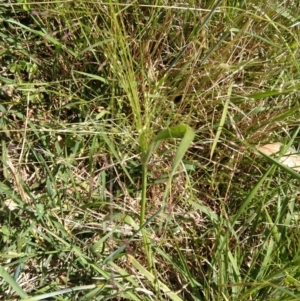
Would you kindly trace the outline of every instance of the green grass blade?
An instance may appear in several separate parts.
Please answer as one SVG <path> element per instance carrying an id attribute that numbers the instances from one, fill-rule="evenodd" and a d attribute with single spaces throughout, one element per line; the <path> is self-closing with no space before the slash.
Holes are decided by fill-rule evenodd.
<path id="1" fill-rule="evenodd" d="M 106 84 L 109 84 L 108 80 L 105 79 L 105 78 L 98 75 L 87 73 L 74 70 L 73 72 L 76 73 L 80 74 L 95 80 L 100 81 Z"/>
<path id="2" fill-rule="evenodd" d="M 223 127 L 226 120 L 226 118 L 228 111 L 228 107 L 230 100 L 232 89 L 232 84 L 233 86 L 232 82 L 230 86 L 229 86 L 227 99 L 226 99 L 223 110 L 220 122 L 218 127 L 217 132 L 214 139 L 212 147 L 211 148 L 210 157 L 211 159 L 213 155 L 217 144 L 219 140 L 220 136 L 222 132 Z"/>
<path id="3" fill-rule="evenodd" d="M 133 265 L 145 278 L 149 280 L 153 287 L 156 287 L 156 285 L 155 281 L 157 281 L 156 277 L 152 274 L 147 271 L 133 256 L 129 255 L 128 254 L 129 259 Z M 158 280 L 158 286 L 160 290 L 168 296 L 171 300 L 176 301 L 183 301 L 176 293 L 172 292 L 172 290 L 165 285 L 165 284 Z"/>
<path id="4" fill-rule="evenodd" d="M 281 169 L 285 171 L 295 179 L 298 180 L 300 180 L 300 174 L 292 169 L 281 163 L 277 160 L 266 154 L 265 154 L 258 150 L 259 153 L 271 163 L 277 166 Z"/>
<path id="5" fill-rule="evenodd" d="M 144 164 L 147 164 L 152 154 L 157 148 L 162 140 L 164 140 L 176 138 L 182 138 L 182 140 L 175 156 L 175 158 L 172 169 L 176 168 L 178 166 L 179 162 L 183 157 L 187 149 L 193 140 L 195 136 L 194 132 L 189 126 L 185 125 L 179 125 L 167 129 L 162 131 L 154 138 L 152 143 L 151 144 L 142 160 Z"/>
<path id="6" fill-rule="evenodd" d="M 8 19 L 4 21 L 6 22 L 17 25 L 23 28 L 27 31 L 35 34 L 47 40 L 54 45 L 59 47 L 63 47 L 65 49 L 71 54 L 75 57 L 77 57 L 77 54 L 72 50 L 66 47 L 60 42 L 49 34 L 42 31 L 35 30 L 13 19 Z"/>
<path id="7" fill-rule="evenodd" d="M 60 295 L 62 295 L 71 292 L 79 291 L 90 290 L 96 288 L 96 285 L 94 284 L 90 285 L 87 285 L 75 287 L 63 289 L 55 292 L 46 293 L 41 295 L 35 296 L 29 298 L 21 299 L 21 301 L 36 301 L 43 300 Z"/>
<path id="8" fill-rule="evenodd" d="M 8 283 L 15 292 L 22 298 L 27 298 L 27 295 L 14 279 L 11 276 L 4 268 L 3 266 L 0 266 L 0 275 L 4 280 L 4 281 Z"/>
<path id="9" fill-rule="evenodd" d="M 171 174 L 173 175 L 178 167 L 186 152 L 193 140 L 195 136 L 195 134 L 193 130 L 188 126 L 185 126 L 185 130 L 182 139 L 175 155 L 174 161 L 173 161 Z M 183 132 L 182 128 L 179 132 L 181 131 Z"/>

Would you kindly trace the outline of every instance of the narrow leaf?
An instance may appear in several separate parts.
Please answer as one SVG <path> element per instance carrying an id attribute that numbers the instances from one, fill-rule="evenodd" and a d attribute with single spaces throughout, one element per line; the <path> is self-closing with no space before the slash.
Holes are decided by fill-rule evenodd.
<path id="1" fill-rule="evenodd" d="M 12 288 L 21 298 L 27 298 L 27 295 L 14 279 L 12 277 L 4 268 L 5 267 L 0 266 L 0 275 Z"/>
<path id="2" fill-rule="evenodd" d="M 183 301 L 180 297 L 169 288 L 163 283 L 161 281 L 157 280 L 157 278 L 141 265 L 133 256 L 129 255 L 128 256 L 128 257 L 133 266 L 147 279 L 148 279 L 153 286 L 154 287 L 156 287 L 156 283 L 154 282 L 158 281 L 158 286 L 162 292 L 166 294 L 171 300 L 176 301 Z"/>
<path id="3" fill-rule="evenodd" d="M 210 158 L 212 158 L 215 149 L 221 134 L 226 118 L 228 110 L 228 107 L 231 95 L 232 89 L 232 84 L 233 86 L 232 82 L 228 89 L 228 96 L 225 102 L 224 107 L 221 118 L 220 123 L 218 127 L 216 135 L 211 149 Z"/>

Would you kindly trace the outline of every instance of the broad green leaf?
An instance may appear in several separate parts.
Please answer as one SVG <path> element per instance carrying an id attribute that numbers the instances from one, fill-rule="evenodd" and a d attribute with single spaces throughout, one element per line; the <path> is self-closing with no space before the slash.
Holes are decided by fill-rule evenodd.
<path id="1" fill-rule="evenodd" d="M 186 125 L 178 125 L 164 130 L 157 135 L 149 147 L 146 153 L 142 158 L 142 162 L 143 164 L 147 164 L 152 154 L 159 146 L 162 140 L 165 140 L 175 138 L 183 138 L 177 151 L 173 165 L 177 166 L 178 160 L 181 160 L 183 156 L 190 144 L 193 140 L 195 135 L 194 131 L 188 126 Z"/>
<path id="2" fill-rule="evenodd" d="M 190 127 L 186 126 L 184 133 L 181 128 L 180 131 L 182 131 L 183 137 L 178 148 L 177 152 L 176 152 L 174 161 L 172 167 L 172 172 L 171 170 L 172 175 L 174 174 L 177 168 L 184 156 L 188 148 L 192 142 L 194 138 L 195 134 L 193 130 Z"/>
<path id="3" fill-rule="evenodd" d="M 154 138 L 154 141 L 157 142 L 161 140 L 167 139 L 178 138 L 182 138 L 186 132 L 188 127 L 189 126 L 183 125 L 177 125 L 179 126 L 175 126 L 162 131 Z"/>

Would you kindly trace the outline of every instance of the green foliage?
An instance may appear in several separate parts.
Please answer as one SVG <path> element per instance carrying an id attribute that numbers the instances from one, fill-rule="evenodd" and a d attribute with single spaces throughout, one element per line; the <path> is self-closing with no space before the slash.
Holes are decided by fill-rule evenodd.
<path id="1" fill-rule="evenodd" d="M 0 5 L 0 97 L 1 157 L 0 182 L 0 265 L 0 299 L 45 300 L 51 298 L 80 301 L 113 299 L 136 300 L 265 300 L 299 300 L 299 172 L 282 164 L 279 157 L 257 151 L 257 146 L 280 141 L 285 149 L 299 150 L 299 46 L 298 1 L 274 1 L 267 3 L 254 1 L 187 1 L 143 2 L 135 1 L 43 1 L 21 1 L 9 1 Z"/>

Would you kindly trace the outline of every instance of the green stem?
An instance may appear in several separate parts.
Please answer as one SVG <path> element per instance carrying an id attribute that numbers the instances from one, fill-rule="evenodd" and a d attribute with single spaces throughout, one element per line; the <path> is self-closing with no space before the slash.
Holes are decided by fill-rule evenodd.
<path id="1" fill-rule="evenodd" d="M 146 200 L 147 182 L 147 168 L 146 163 L 143 163 L 142 166 L 142 189 L 141 204 L 140 221 L 140 226 L 142 226 L 145 221 L 146 204 Z"/>
<path id="2" fill-rule="evenodd" d="M 140 223 L 140 227 L 144 224 L 145 220 L 146 205 L 146 201 L 147 181 L 147 164 L 143 162 L 142 167 L 142 195 L 141 202 Z M 152 274 L 152 257 L 151 242 L 148 236 L 148 233 L 146 229 L 142 229 L 141 232 L 142 234 L 143 242 L 146 254 L 148 267 L 149 270 Z"/>

